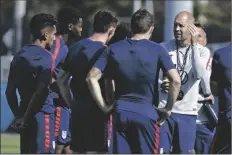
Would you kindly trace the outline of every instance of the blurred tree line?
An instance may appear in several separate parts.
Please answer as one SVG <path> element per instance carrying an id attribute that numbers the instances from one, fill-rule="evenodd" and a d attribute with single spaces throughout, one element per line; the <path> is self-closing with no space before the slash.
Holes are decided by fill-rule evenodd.
<path id="1" fill-rule="evenodd" d="M 131 16 L 133 12 L 133 0 L 27 0 L 26 7 L 26 13 L 24 17 L 23 26 L 23 40 L 22 45 L 29 44 L 30 42 L 29 22 L 32 16 L 38 13 L 44 12 L 53 14 L 55 17 L 58 10 L 63 7 L 70 6 L 79 9 L 83 14 L 84 18 L 84 22 L 83 37 L 87 37 L 91 32 L 91 26 L 93 19 L 94 13 L 99 9 L 108 9 L 116 13 L 120 17 L 129 17 L 123 20 L 129 25 Z M 208 43 L 217 42 L 226 42 L 230 41 L 231 37 L 230 33 L 231 21 L 231 1 L 227 0 L 219 1 L 221 0 L 207 1 L 200 1 L 194 0 L 194 14 L 197 20 L 205 26 L 208 37 Z M 2 41 L 2 38 L 5 33 L 6 32 L 13 27 L 14 21 L 13 23 L 14 9 L 15 5 L 14 0 L 0 0 L 0 10 L 1 18 L 0 27 L 1 55 L 3 55 L 7 52 L 5 45 Z M 164 11 L 165 7 L 164 4 L 164 0 L 154 0 L 155 30 L 151 40 L 158 42 L 163 42 L 164 26 L 164 17 L 165 19 Z"/>

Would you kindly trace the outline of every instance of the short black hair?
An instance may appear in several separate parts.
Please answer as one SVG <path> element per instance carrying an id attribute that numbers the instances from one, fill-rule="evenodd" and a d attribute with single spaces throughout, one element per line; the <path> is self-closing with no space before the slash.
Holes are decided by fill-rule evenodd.
<path id="1" fill-rule="evenodd" d="M 131 21 L 131 29 L 134 34 L 142 33 L 146 33 L 150 28 L 153 24 L 154 26 L 154 18 L 152 14 L 145 9 L 139 9 L 139 10 L 135 12 L 132 16 Z"/>
<path id="2" fill-rule="evenodd" d="M 32 18 L 30 22 L 30 30 L 34 40 L 37 39 L 41 39 L 43 37 L 41 33 L 41 30 L 45 28 L 45 27 L 49 27 L 53 28 L 57 23 L 57 21 L 53 15 L 44 13 L 39 13 L 41 14 L 38 14 L 32 17 Z"/>
<path id="3" fill-rule="evenodd" d="M 118 25 L 115 31 L 115 34 L 114 35 L 109 42 L 108 45 L 115 43 L 126 38 L 127 37 L 129 37 L 129 32 L 130 32 L 129 30 L 124 23 L 122 23 Z"/>
<path id="4" fill-rule="evenodd" d="M 77 9 L 70 7 L 66 7 L 58 11 L 57 15 L 58 25 L 58 32 L 61 34 L 65 34 L 69 32 L 68 26 L 70 23 L 73 24 L 78 24 L 76 23 L 80 22 L 80 18 L 84 18 L 83 17 L 80 11 Z"/>
<path id="5" fill-rule="evenodd" d="M 94 32 L 99 33 L 103 33 L 107 32 L 110 27 L 115 25 L 116 26 L 118 22 L 118 20 L 116 16 L 117 15 L 115 15 L 111 12 L 107 10 L 101 10 L 97 12 L 94 17 L 93 28 Z"/>

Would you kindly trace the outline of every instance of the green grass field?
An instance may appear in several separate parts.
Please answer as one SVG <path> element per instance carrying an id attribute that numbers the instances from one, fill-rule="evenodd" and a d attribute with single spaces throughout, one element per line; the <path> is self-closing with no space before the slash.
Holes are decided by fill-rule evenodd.
<path id="1" fill-rule="evenodd" d="M 1 132 L 1 154 L 8 153 L 8 154 L 10 153 L 14 154 L 12 153 L 20 153 L 19 139 L 19 135 L 17 134 L 2 134 Z"/>

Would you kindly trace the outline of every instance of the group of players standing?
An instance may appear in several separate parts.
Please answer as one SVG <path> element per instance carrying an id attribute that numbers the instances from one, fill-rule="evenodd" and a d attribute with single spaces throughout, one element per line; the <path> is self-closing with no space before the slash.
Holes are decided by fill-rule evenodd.
<path id="1" fill-rule="evenodd" d="M 58 23 L 52 15 L 43 13 L 35 15 L 31 20 L 30 28 L 34 44 L 23 47 L 14 57 L 11 63 L 6 94 L 9 106 L 17 119 L 12 125 L 20 134 L 21 153 L 102 153 L 106 152 L 115 153 L 193 153 L 209 153 L 210 147 L 213 140 L 213 132 L 209 128 L 208 121 L 201 121 L 200 118 L 204 118 L 204 112 L 200 113 L 202 107 L 207 106 L 208 101 L 213 101 L 211 90 L 215 96 L 219 94 L 219 106 L 220 112 L 216 136 L 215 137 L 213 151 L 217 153 L 229 153 L 231 140 L 230 129 L 231 106 L 230 99 L 231 90 L 230 83 L 230 55 L 231 45 L 215 52 L 211 71 L 211 53 L 205 46 L 207 42 L 205 33 L 200 24 L 196 24 L 194 17 L 191 13 L 184 11 L 177 15 L 174 22 L 174 33 L 175 39 L 170 41 L 159 44 L 149 40 L 154 30 L 154 16 L 145 9 L 140 9 L 133 14 L 131 20 L 131 35 L 127 30 L 120 26 L 117 17 L 109 11 L 101 10 L 96 13 L 93 22 L 93 34 L 88 38 L 80 39 L 81 35 L 83 18 L 77 10 L 70 8 L 66 8 L 59 11 L 57 17 Z M 21 101 L 18 108 L 16 90 L 18 90 Z M 210 73 L 212 86 L 210 90 Z M 200 122 L 197 127 L 197 118 Z M 58 25 L 58 30 L 56 33 L 56 25 Z"/>

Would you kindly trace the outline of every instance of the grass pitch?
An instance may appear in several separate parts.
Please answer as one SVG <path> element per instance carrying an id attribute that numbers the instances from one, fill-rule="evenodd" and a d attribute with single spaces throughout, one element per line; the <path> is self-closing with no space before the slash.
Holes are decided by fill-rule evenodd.
<path id="1" fill-rule="evenodd" d="M 18 153 L 19 155 L 20 151 L 20 139 L 19 134 L 7 134 L 1 133 L 1 154 L 11 154 Z"/>

